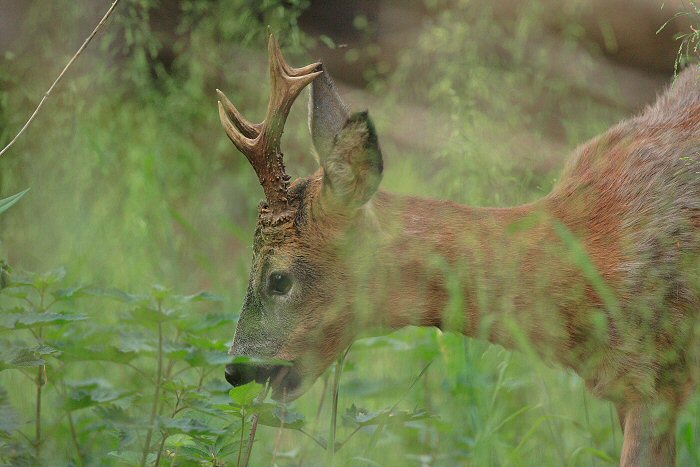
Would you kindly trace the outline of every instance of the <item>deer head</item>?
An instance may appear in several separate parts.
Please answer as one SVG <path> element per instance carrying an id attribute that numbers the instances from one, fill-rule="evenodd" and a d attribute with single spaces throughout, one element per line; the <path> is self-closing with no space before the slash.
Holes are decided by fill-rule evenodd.
<path id="1" fill-rule="evenodd" d="M 259 216 L 254 238 L 253 258 L 248 287 L 230 355 L 267 359 L 290 361 L 291 366 L 279 366 L 252 362 L 231 364 L 226 367 L 226 378 L 234 387 L 254 380 L 261 382 L 270 379 L 273 383 L 273 396 L 278 398 L 284 393 L 289 400 L 299 396 L 354 338 L 357 331 L 351 301 L 352 280 L 355 268 L 347 248 L 368 240 L 366 225 L 369 221 L 363 211 L 377 190 L 382 175 L 382 158 L 374 128 L 366 112 L 352 114 L 340 98 L 331 79 L 319 63 L 293 69 L 285 62 L 276 39 L 270 34 L 268 46 L 272 91 L 265 119 L 259 125 L 248 122 L 219 90 L 219 112 L 221 121 L 231 141 L 247 158 L 255 170 L 267 198 L 259 206 Z M 290 177 L 286 174 L 280 144 L 284 124 L 292 104 L 303 88 L 312 81 L 309 124 L 319 169 L 311 176 L 290 182 Z"/>

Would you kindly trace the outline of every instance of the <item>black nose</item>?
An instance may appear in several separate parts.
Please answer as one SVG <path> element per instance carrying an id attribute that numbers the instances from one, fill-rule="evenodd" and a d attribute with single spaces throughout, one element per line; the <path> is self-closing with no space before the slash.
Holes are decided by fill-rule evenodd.
<path id="1" fill-rule="evenodd" d="M 283 367 L 275 365 L 271 366 L 247 363 L 234 363 L 226 366 L 225 374 L 225 378 L 232 386 L 237 387 L 248 383 L 254 380 L 258 383 L 263 384 L 269 379 L 270 379 Z"/>
<path id="2" fill-rule="evenodd" d="M 256 366 L 249 364 L 238 363 L 234 364 L 230 364 L 226 366 L 225 375 L 225 380 L 234 387 L 237 387 L 248 383 L 256 379 L 257 371 Z"/>

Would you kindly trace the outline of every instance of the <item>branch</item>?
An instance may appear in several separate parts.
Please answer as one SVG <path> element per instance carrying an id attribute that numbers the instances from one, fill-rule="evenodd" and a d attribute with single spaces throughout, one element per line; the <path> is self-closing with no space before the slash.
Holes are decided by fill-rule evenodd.
<path id="1" fill-rule="evenodd" d="M 92 40 L 98 31 L 104 24 L 112 13 L 120 0 L 114 0 L 113 3 L 89 36 L 85 40 L 81 46 L 64 67 L 56 79 L 43 96 L 41 100 L 27 121 L 17 134 L 0 152 L 0 159 L 16 141 L 26 130 L 32 122 L 53 90 L 73 63 Z"/>

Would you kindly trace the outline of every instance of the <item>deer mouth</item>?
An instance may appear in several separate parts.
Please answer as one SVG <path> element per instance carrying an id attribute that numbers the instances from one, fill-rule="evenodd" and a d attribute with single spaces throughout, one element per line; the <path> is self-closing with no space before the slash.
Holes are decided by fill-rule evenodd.
<path id="1" fill-rule="evenodd" d="M 225 378 L 234 388 L 254 381 L 260 384 L 265 384 L 269 382 L 272 392 L 272 398 L 279 401 L 283 400 L 290 401 L 300 396 L 302 392 L 299 390 L 301 386 L 301 377 L 294 364 L 290 365 L 263 365 L 251 363 L 237 363 L 227 365 L 225 373 Z"/>
<path id="2" fill-rule="evenodd" d="M 285 402 L 291 401 L 297 398 L 301 395 L 302 391 L 300 391 L 301 385 L 301 378 L 295 366 L 283 366 L 274 377 L 270 378 L 270 385 L 272 389 L 271 397 L 275 400 Z"/>

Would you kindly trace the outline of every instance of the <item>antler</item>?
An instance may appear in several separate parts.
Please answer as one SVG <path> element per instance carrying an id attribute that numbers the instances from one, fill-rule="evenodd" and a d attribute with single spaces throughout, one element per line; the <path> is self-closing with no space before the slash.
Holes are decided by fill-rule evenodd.
<path id="1" fill-rule="evenodd" d="M 220 120 L 227 134 L 238 150 L 245 155 L 255 170 L 267 198 L 267 212 L 272 214 L 273 224 L 285 219 L 289 210 L 287 191 L 290 177 L 286 174 L 280 144 L 281 137 L 287 117 L 293 103 L 303 88 L 322 73 L 320 63 L 315 63 L 299 68 L 290 67 L 285 61 L 276 38 L 270 32 L 268 44 L 271 84 L 271 93 L 265 118 L 261 123 L 254 124 L 245 119 L 224 94 L 217 89 L 219 100 L 218 104 Z"/>

